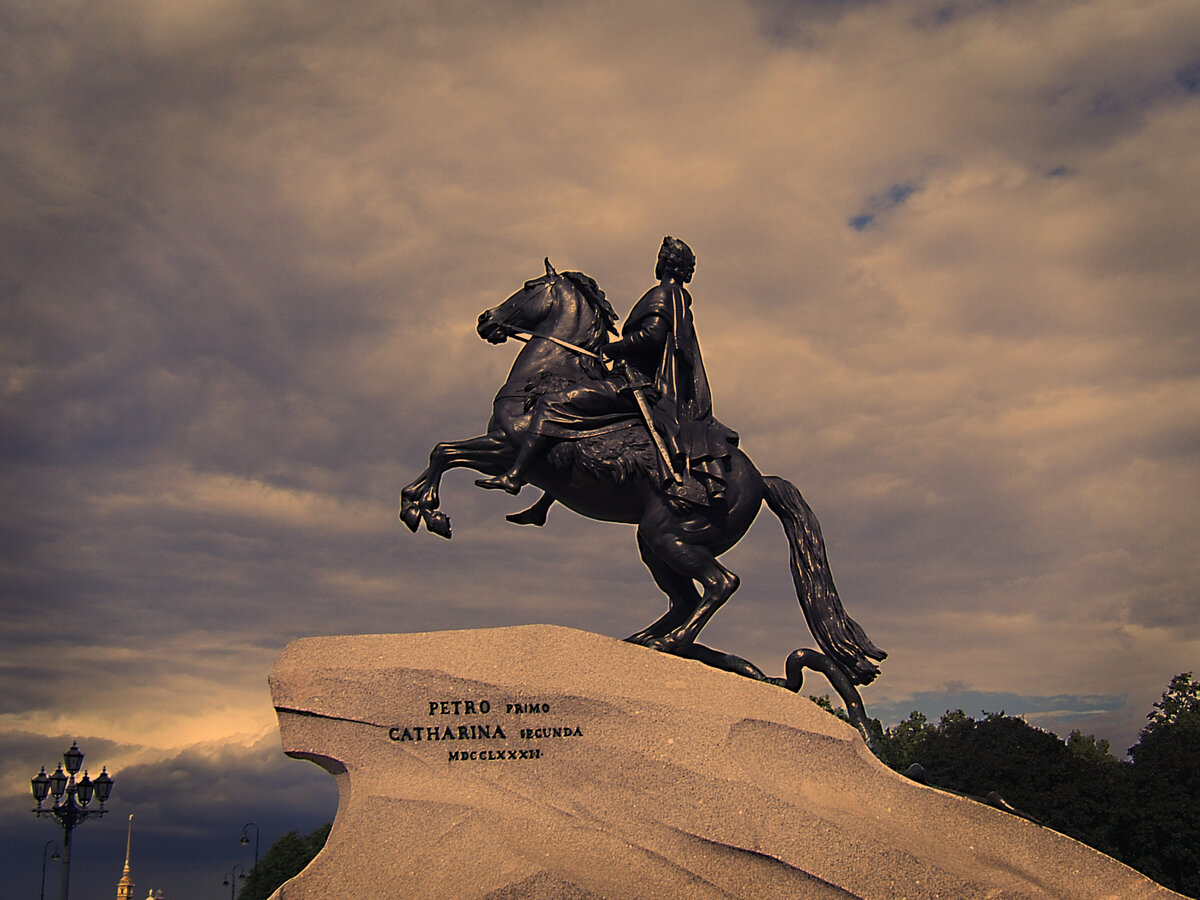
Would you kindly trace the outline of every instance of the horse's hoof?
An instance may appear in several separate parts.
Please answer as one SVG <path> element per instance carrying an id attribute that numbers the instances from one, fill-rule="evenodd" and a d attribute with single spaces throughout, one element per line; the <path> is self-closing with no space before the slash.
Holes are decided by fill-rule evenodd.
<path id="1" fill-rule="evenodd" d="M 678 648 L 677 643 L 664 637 L 643 631 L 626 638 L 624 641 L 646 647 L 650 649 L 665 653 L 674 654 Z"/>
<path id="2" fill-rule="evenodd" d="M 401 508 L 399 512 L 399 520 L 415 534 L 420 523 L 422 514 L 420 508 L 414 504 L 405 503 Z"/>
<path id="3" fill-rule="evenodd" d="M 451 531 L 451 523 L 449 517 L 445 514 L 441 512 L 430 510 L 424 511 L 424 519 L 426 527 L 429 531 L 449 540 L 452 536 Z"/>

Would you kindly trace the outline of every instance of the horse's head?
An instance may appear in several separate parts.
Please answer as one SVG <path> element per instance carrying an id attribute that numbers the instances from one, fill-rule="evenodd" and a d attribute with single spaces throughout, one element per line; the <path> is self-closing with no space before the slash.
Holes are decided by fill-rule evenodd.
<path id="1" fill-rule="evenodd" d="M 536 330 L 538 325 L 549 315 L 554 303 L 554 292 L 559 276 L 547 259 L 545 276 L 527 281 L 521 290 L 517 291 L 499 305 L 481 313 L 478 319 L 477 330 L 481 337 L 493 343 L 502 343 L 514 331 Z"/>
<path id="2" fill-rule="evenodd" d="M 526 282 L 523 287 L 498 306 L 484 311 L 478 318 L 477 330 L 481 337 L 493 343 L 501 343 L 513 332 L 555 332 L 565 329 L 565 333 L 556 336 L 589 348 L 603 342 L 608 332 L 614 331 L 615 312 L 594 280 L 580 272 L 558 273 L 546 258 L 544 275 Z"/>

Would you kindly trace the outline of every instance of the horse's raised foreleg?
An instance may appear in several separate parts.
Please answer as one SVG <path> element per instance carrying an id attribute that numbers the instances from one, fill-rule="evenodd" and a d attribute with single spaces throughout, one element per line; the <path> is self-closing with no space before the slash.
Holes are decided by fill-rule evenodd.
<path id="1" fill-rule="evenodd" d="M 511 463 L 515 450 L 500 434 L 489 434 L 456 442 L 440 442 L 431 450 L 429 465 L 420 476 L 402 490 L 399 517 L 409 529 L 415 532 L 422 520 L 429 531 L 447 538 L 451 537 L 449 517 L 437 511 L 440 504 L 439 489 L 442 475 L 451 468 L 468 467 L 485 474 L 497 474 L 506 470 Z"/>
<path id="2" fill-rule="evenodd" d="M 667 634 L 682 625 L 702 599 L 691 579 L 675 571 L 651 550 L 643 536 L 639 533 L 638 546 L 641 557 L 656 583 L 669 599 L 669 609 L 659 620 L 625 639 L 630 642 L 644 645 Z"/>

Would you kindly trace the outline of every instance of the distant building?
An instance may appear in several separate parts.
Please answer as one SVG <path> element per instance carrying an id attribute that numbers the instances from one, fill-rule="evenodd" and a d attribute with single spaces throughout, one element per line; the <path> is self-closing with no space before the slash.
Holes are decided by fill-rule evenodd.
<path id="1" fill-rule="evenodd" d="M 127 841 L 125 861 L 122 875 L 118 883 L 116 896 L 118 900 L 134 900 L 134 890 L 135 884 L 131 876 L 130 859 L 132 824 L 133 814 L 129 818 L 127 833 Z"/>
<path id="2" fill-rule="evenodd" d="M 126 853 L 122 876 L 118 882 L 116 896 L 117 900 L 134 900 L 134 890 L 135 884 L 131 875 L 130 856 L 131 846 L 132 824 L 133 815 L 131 814 L 128 822 Z M 150 889 L 146 900 L 165 900 L 163 892 L 159 890 Z"/>

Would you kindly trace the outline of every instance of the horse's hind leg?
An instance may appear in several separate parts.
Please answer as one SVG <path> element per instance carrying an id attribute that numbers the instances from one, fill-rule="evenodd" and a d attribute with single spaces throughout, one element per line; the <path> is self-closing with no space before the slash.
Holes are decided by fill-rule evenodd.
<path id="1" fill-rule="evenodd" d="M 669 609 L 660 619 L 625 640 L 633 643 L 644 644 L 659 638 L 682 625 L 695 609 L 701 598 L 691 579 L 676 572 L 652 551 L 643 537 L 639 532 L 638 545 L 642 560 L 649 570 L 655 582 L 669 597 Z"/>
<path id="2" fill-rule="evenodd" d="M 688 543 L 676 534 L 651 531 L 646 536 L 647 547 L 676 574 L 701 585 L 703 591 L 694 607 L 685 614 L 681 623 L 660 636 L 651 638 L 645 642 L 646 646 L 669 652 L 692 643 L 710 619 L 738 588 L 741 579 L 718 562 L 713 552 L 703 545 Z"/>

